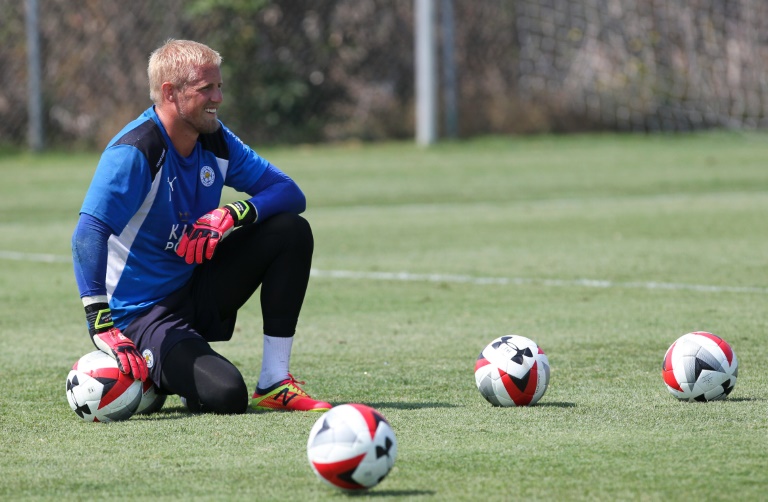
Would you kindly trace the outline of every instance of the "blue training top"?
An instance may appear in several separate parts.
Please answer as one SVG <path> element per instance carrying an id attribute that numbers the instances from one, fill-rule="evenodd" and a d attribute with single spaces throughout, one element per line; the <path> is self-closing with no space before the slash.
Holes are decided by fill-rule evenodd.
<path id="1" fill-rule="evenodd" d="M 219 207 L 224 185 L 248 194 L 258 213 L 258 222 L 280 212 L 302 213 L 306 206 L 304 194 L 290 178 L 251 149 L 223 125 L 214 133 L 201 135 L 191 155 L 183 158 L 173 146 L 153 107 L 123 128 L 110 142 L 102 155 L 80 211 L 81 216 L 72 238 L 75 275 L 81 297 L 107 294 L 115 325 L 122 330 L 139 314 L 185 284 L 191 277 L 195 264 L 189 265 L 174 252 L 179 240 L 198 217 Z"/>

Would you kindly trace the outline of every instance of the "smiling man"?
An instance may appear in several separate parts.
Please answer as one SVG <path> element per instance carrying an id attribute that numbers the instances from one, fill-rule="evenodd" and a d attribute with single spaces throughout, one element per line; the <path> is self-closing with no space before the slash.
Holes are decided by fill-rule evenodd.
<path id="1" fill-rule="evenodd" d="M 95 346 L 116 359 L 121 370 L 141 380 L 151 379 L 161 393 L 181 395 L 191 411 L 240 414 L 248 409 L 248 388 L 238 368 L 211 348 L 210 342 L 229 340 L 233 334 L 237 313 L 259 287 L 263 327 L 263 350 L 261 370 L 251 404 L 256 410 L 327 411 L 332 405 L 310 398 L 288 371 L 293 339 L 307 287 L 313 250 L 313 236 L 308 222 L 300 216 L 307 204 L 303 193 L 291 178 L 252 150 L 219 121 L 218 110 L 223 100 L 219 53 L 194 41 L 170 40 L 151 54 L 148 67 L 150 97 L 155 104 L 126 126 L 112 139 L 103 153 L 83 203 L 72 240 L 75 275 L 91 338 Z M 246 194 L 249 198 L 219 206 L 224 185 Z"/>

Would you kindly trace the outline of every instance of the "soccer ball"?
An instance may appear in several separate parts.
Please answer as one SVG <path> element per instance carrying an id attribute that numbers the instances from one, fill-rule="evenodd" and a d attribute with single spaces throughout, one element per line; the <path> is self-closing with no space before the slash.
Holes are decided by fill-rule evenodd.
<path id="1" fill-rule="evenodd" d="M 738 362 L 735 352 L 725 340 L 709 332 L 698 331 L 685 334 L 679 338 L 670 346 L 665 355 L 662 366 L 662 376 L 668 390 L 673 396 L 682 401 L 698 401 L 703 402 L 724 399 L 733 389 L 736 383 L 738 372 Z"/>
<path id="2" fill-rule="evenodd" d="M 147 379 L 142 385 L 142 397 L 139 405 L 135 413 L 138 414 L 148 415 L 156 412 L 160 410 L 166 401 L 167 395 L 158 392 L 156 387 L 150 379 Z"/>
<path id="3" fill-rule="evenodd" d="M 397 442 L 391 426 L 381 413 L 370 407 L 360 404 L 342 404 L 327 411 L 317 420 L 310 431 L 307 448 L 309 462 L 316 475 L 324 482 L 336 488 L 348 491 L 360 491 L 373 487 L 382 481 L 392 468 L 397 454 Z"/>
<path id="4" fill-rule="evenodd" d="M 82 419 L 89 422 L 107 422 L 125 420 L 129 418 L 136 412 L 142 398 L 142 385 L 140 381 L 120 372 L 116 361 L 105 353 L 98 350 L 89 353 L 80 358 L 73 366 L 66 379 L 66 396 L 72 410 Z"/>
<path id="5" fill-rule="evenodd" d="M 546 353 L 533 341 L 520 335 L 507 335 L 495 339 L 482 350 L 475 363 L 475 381 L 478 389 L 485 399 L 495 406 L 511 407 L 533 405 L 537 403 L 546 391 L 550 376 L 550 367 Z"/>

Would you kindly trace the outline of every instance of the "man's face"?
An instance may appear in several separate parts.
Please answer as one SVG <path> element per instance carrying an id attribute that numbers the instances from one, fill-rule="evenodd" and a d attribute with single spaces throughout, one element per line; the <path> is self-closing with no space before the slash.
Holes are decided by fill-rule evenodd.
<path id="1" fill-rule="evenodd" d="M 206 66 L 198 69 L 195 78 L 180 89 L 175 91 L 177 98 L 177 109 L 179 118 L 200 134 L 211 133 L 217 131 L 220 125 L 217 119 L 217 110 L 223 101 L 221 72 L 219 66 Z"/>

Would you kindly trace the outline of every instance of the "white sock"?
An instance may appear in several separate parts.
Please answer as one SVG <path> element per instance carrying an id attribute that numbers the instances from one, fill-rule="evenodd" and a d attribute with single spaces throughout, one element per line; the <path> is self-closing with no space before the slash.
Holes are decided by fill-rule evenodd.
<path id="1" fill-rule="evenodd" d="M 263 349 L 262 366 L 257 387 L 263 390 L 288 378 L 289 366 L 292 347 L 293 337 L 272 337 L 265 334 L 263 337 Z"/>

